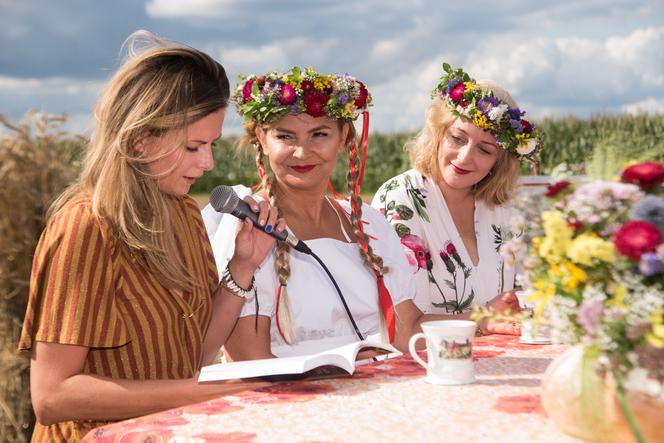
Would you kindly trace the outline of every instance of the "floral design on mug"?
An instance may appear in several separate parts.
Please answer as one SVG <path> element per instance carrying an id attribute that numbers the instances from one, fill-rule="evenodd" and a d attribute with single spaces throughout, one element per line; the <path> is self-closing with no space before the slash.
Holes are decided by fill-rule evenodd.
<path id="1" fill-rule="evenodd" d="M 467 339 L 463 343 L 459 343 L 454 340 L 447 341 L 449 340 L 442 339 L 439 344 L 439 358 L 444 359 L 470 359 L 472 356 L 472 344 L 471 340 Z"/>

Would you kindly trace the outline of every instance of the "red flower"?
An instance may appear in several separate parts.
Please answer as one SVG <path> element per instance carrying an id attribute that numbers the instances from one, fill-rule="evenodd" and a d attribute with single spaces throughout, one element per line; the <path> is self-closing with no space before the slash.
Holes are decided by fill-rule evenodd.
<path id="1" fill-rule="evenodd" d="M 551 198 L 556 196 L 564 190 L 571 186 L 571 182 L 569 181 L 561 181 L 547 186 L 547 189 L 544 195 L 547 197 Z"/>
<path id="2" fill-rule="evenodd" d="M 527 120 L 523 119 L 521 120 L 522 128 L 524 133 L 530 133 L 532 130 L 532 124 Z"/>
<path id="3" fill-rule="evenodd" d="M 362 82 L 358 81 L 356 82 L 359 83 L 360 87 L 359 94 L 357 98 L 355 100 L 355 104 L 357 108 L 361 108 L 365 106 L 367 101 L 368 95 L 368 91 L 364 84 Z"/>
<path id="4" fill-rule="evenodd" d="M 306 94 L 313 90 L 314 88 L 313 82 L 312 82 L 308 80 L 303 80 L 305 81 L 302 81 L 300 86 L 301 86 L 302 91 Z"/>
<path id="5" fill-rule="evenodd" d="M 631 166 L 625 169 L 622 173 L 622 179 L 624 182 L 636 184 L 645 190 L 651 189 L 662 183 L 664 179 L 664 165 L 657 162 L 643 162 Z"/>
<path id="6" fill-rule="evenodd" d="M 288 84 L 283 84 L 281 90 L 279 98 L 279 102 L 283 105 L 289 105 L 293 103 L 296 99 L 296 94 L 294 88 Z"/>
<path id="7" fill-rule="evenodd" d="M 458 103 L 463 99 L 463 95 L 465 91 L 465 84 L 463 83 L 459 83 L 451 90 L 449 95 L 452 100 L 457 103 Z"/>
<path id="8" fill-rule="evenodd" d="M 648 252 L 653 252 L 662 241 L 661 235 L 657 227 L 651 223 L 644 221 L 636 220 L 632 220 L 623 225 L 615 232 L 614 243 L 619 252 L 633 260 L 639 260 L 642 254 Z"/>
<path id="9" fill-rule="evenodd" d="M 581 221 L 577 220 L 574 221 L 569 223 L 568 222 L 568 226 L 575 231 L 575 232 L 581 230 L 579 229 L 583 228 L 583 224 Z"/>
<path id="10" fill-rule="evenodd" d="M 252 88 L 254 81 L 253 79 L 249 79 L 245 84 L 242 91 L 242 95 L 245 102 L 251 101 L 252 99 L 251 92 L 252 94 Z"/>
<path id="11" fill-rule="evenodd" d="M 324 106 L 328 102 L 329 98 L 327 95 L 317 91 L 314 91 L 310 93 L 305 95 L 303 100 L 306 108 L 306 113 L 314 117 L 320 117 L 325 116 Z"/>
<path id="12" fill-rule="evenodd" d="M 453 243 L 451 242 L 447 242 L 446 246 L 445 244 L 445 249 L 448 255 L 453 255 L 456 251 L 456 249 Z"/>

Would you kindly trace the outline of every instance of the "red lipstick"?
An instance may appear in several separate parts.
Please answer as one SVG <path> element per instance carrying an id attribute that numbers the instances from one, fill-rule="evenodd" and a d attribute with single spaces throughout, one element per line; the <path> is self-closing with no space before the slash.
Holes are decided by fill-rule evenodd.
<path id="1" fill-rule="evenodd" d="M 451 164 L 452 168 L 453 168 L 454 172 L 460 175 L 464 175 L 469 173 L 472 172 L 461 168 L 460 168 L 453 164 Z"/>
<path id="2" fill-rule="evenodd" d="M 295 166 L 291 166 L 292 169 L 299 173 L 306 173 L 312 170 L 315 166 L 316 165 L 299 165 Z"/>

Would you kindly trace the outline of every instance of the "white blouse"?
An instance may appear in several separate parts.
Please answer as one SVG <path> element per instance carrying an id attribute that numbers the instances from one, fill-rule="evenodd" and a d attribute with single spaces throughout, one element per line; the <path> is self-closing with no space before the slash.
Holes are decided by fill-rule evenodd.
<path id="1" fill-rule="evenodd" d="M 481 201 L 475 201 L 474 219 L 479 259 L 477 266 L 473 264 L 452 218 L 444 198 L 435 181 L 412 169 L 389 180 L 381 186 L 373 198 L 372 205 L 383 214 L 392 225 L 399 236 L 413 273 L 416 286 L 415 304 L 425 313 L 457 313 L 471 309 L 473 304 L 487 302 L 500 293 L 514 288 L 515 270 L 506 266 L 498 251 L 500 244 L 518 234 L 510 231 L 510 217 L 514 210 L 508 206 L 489 207 Z"/>
<path id="2" fill-rule="evenodd" d="M 259 306 L 258 314 L 271 318 L 271 352 L 279 357 L 307 354 L 353 342 L 358 339 L 337 292 L 326 273 L 313 257 L 291 249 L 290 267 L 291 274 L 287 284 L 295 341 L 294 345 L 288 345 L 278 332 L 276 325 L 276 296 L 279 283 L 274 267 L 274 252 L 269 254 L 255 273 Z M 364 263 L 356 243 L 348 243 L 329 238 L 307 239 L 307 244 L 326 265 L 338 284 L 359 329 L 364 338 L 380 339 L 378 291 L 375 274 Z M 384 282 L 391 295 L 394 305 L 414 297 L 414 288 L 410 269 L 397 235 L 383 216 L 366 203 L 363 207 L 363 218 L 366 222 L 364 231 L 377 239 L 371 241 L 371 246 L 391 270 L 384 277 Z M 232 216 L 218 213 L 209 205 L 202 210 L 203 217 L 220 274 L 234 253 L 234 241 L 238 219 Z M 249 299 L 245 304 L 241 313 L 241 317 L 256 315 L 256 299 Z M 242 198 L 250 193 L 250 189 L 243 186 L 234 186 L 236 193 Z M 340 199 L 339 203 L 346 213 L 350 213 L 350 204 Z"/>

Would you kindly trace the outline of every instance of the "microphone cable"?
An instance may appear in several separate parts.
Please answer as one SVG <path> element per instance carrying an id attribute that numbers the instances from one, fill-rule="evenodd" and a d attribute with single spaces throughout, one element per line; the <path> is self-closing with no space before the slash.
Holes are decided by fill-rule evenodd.
<path id="1" fill-rule="evenodd" d="M 364 338 L 359 329 L 350 310 L 344 297 L 336 281 L 327 267 L 321 259 L 312 251 L 309 255 L 311 255 L 320 265 L 326 273 L 329 278 L 333 284 L 337 292 L 345 310 L 352 325 L 355 333 L 361 342 Z"/>

